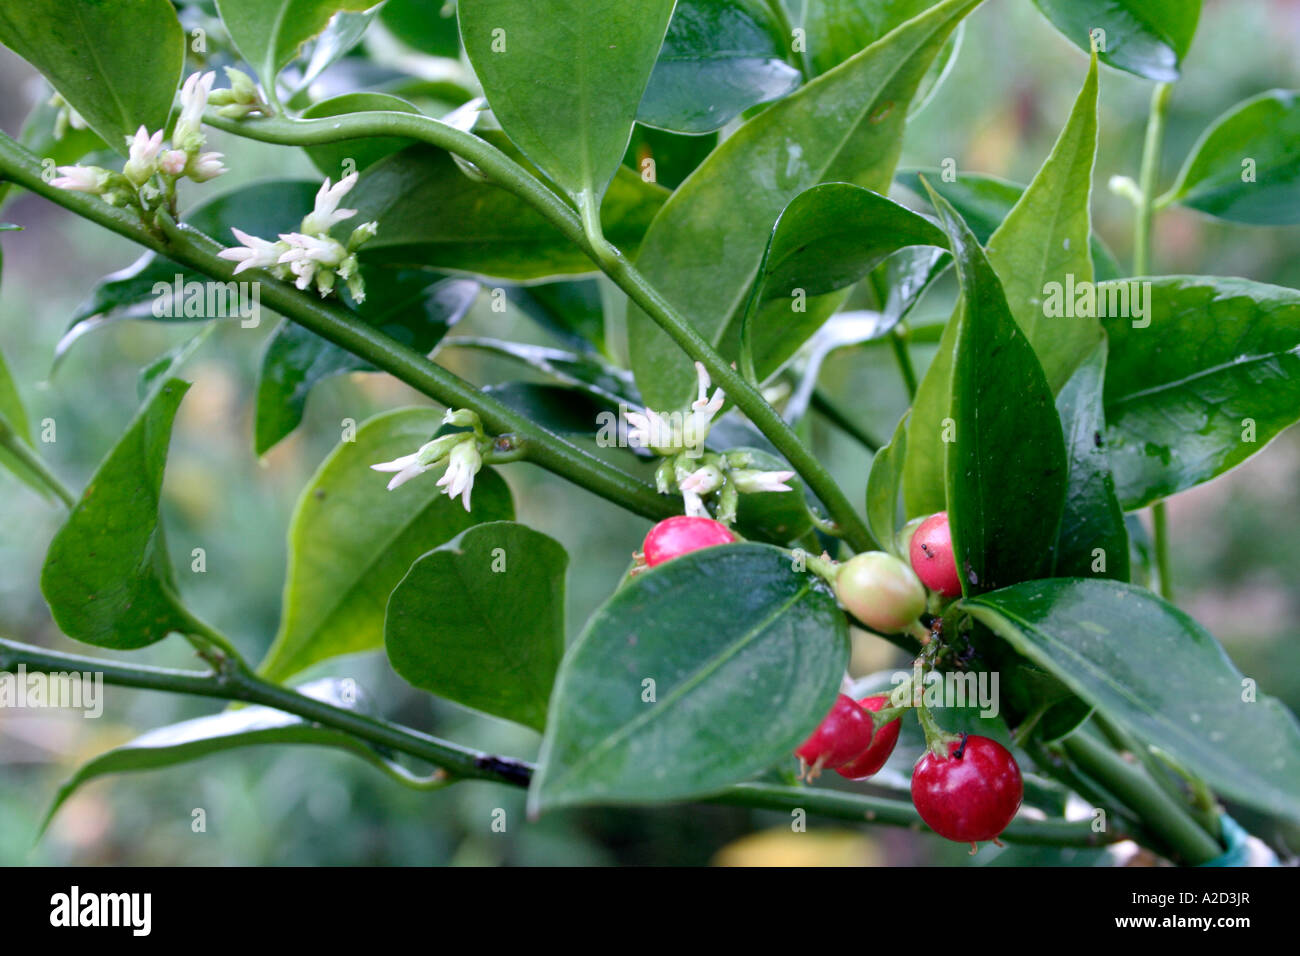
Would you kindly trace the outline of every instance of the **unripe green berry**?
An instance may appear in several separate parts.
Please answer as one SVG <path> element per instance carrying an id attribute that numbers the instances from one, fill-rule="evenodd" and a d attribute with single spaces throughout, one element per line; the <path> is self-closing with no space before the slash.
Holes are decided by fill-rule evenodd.
<path id="1" fill-rule="evenodd" d="M 867 552 L 855 556 L 840 567 L 835 582 L 835 591 L 840 601 L 853 616 L 868 628 L 881 633 L 895 633 L 905 630 L 915 623 L 925 608 L 926 593 L 915 574 L 904 562 L 884 552 Z"/>

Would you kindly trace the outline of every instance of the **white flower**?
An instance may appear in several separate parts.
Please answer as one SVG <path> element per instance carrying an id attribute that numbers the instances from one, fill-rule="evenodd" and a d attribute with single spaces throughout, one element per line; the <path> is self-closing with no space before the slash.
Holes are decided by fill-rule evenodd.
<path id="1" fill-rule="evenodd" d="M 223 154 L 214 152 L 204 152 L 196 155 L 189 165 L 189 176 L 196 183 L 206 182 L 228 171 L 221 161 Z"/>
<path id="2" fill-rule="evenodd" d="M 643 413 L 626 411 L 624 416 L 630 427 L 628 433 L 628 443 L 633 446 L 653 449 L 670 447 L 672 439 L 672 429 L 670 424 L 656 412 L 648 408 Z"/>
<path id="3" fill-rule="evenodd" d="M 145 126 L 141 125 L 132 138 L 128 136 L 129 157 L 122 171 L 135 186 L 142 186 L 155 172 L 157 160 L 162 149 L 163 133 L 161 129 L 150 136 Z"/>
<path id="4" fill-rule="evenodd" d="M 206 73 L 193 72 L 185 81 L 180 94 L 181 112 L 173 131 L 173 144 L 189 152 L 195 152 L 203 142 L 201 130 L 202 117 L 216 74 L 210 71 Z"/>
<path id="5" fill-rule="evenodd" d="M 182 150 L 172 149 L 163 152 L 159 158 L 158 166 L 161 171 L 167 175 L 177 177 L 183 173 L 190 157 Z"/>
<path id="6" fill-rule="evenodd" d="M 712 517 L 705 506 L 701 497 L 695 492 L 683 489 L 682 493 L 685 515 L 695 517 Z"/>
<path id="7" fill-rule="evenodd" d="M 277 261 L 289 267 L 292 274 L 297 278 L 296 287 L 304 291 L 316 275 L 318 269 L 331 270 L 339 265 L 347 255 L 345 248 L 337 241 L 328 237 L 323 238 L 299 233 L 280 234 L 280 240 L 288 245 Z"/>
<path id="8" fill-rule="evenodd" d="M 679 487 L 682 492 L 691 492 L 701 496 L 708 494 L 722 486 L 724 479 L 722 471 L 714 465 L 705 465 L 689 474 L 679 482 Z"/>
<path id="9" fill-rule="evenodd" d="M 218 253 L 219 257 L 240 263 L 233 270 L 235 274 L 251 268 L 272 268 L 278 263 L 286 248 L 284 242 L 270 242 L 232 227 L 232 232 L 242 245 L 238 247 L 224 249 Z"/>
<path id="10" fill-rule="evenodd" d="M 416 452 L 387 462 L 370 465 L 371 469 L 381 472 L 397 472 L 388 485 L 388 490 L 393 490 L 411 479 L 435 467 L 446 458 L 455 445 L 465 440 L 465 434 L 455 433 L 437 438 L 421 446 Z"/>
<path id="11" fill-rule="evenodd" d="M 61 175 L 51 180 L 51 185 L 65 189 L 95 194 L 101 193 L 108 180 L 109 172 L 98 167 L 73 165 L 57 167 L 57 171 Z"/>
<path id="12" fill-rule="evenodd" d="M 761 471 L 745 469 L 731 471 L 731 475 L 738 491 L 742 493 L 781 492 L 791 491 L 793 489 L 786 483 L 795 476 L 795 471 Z"/>
<path id="13" fill-rule="evenodd" d="M 316 196 L 314 211 L 302 219 L 301 232 L 317 235 L 322 235 L 328 232 L 334 225 L 355 215 L 358 210 L 352 209 L 339 209 L 338 204 L 358 180 L 358 173 L 353 172 L 331 187 L 331 180 L 327 177 Z"/>
<path id="14" fill-rule="evenodd" d="M 684 439 L 688 448 L 697 448 L 702 446 L 709 432 L 713 418 L 723 406 L 725 398 L 722 388 L 716 389 L 710 399 L 708 392 L 711 382 L 710 376 L 702 363 L 695 362 L 698 380 L 698 398 L 691 406 L 692 412 L 687 421 Z"/>
<path id="15" fill-rule="evenodd" d="M 471 505 L 470 499 L 475 477 L 482 466 L 482 458 L 475 440 L 464 440 L 457 444 L 449 454 L 447 470 L 436 485 L 443 487 L 450 499 L 460 496 L 465 510 L 469 512 Z"/>

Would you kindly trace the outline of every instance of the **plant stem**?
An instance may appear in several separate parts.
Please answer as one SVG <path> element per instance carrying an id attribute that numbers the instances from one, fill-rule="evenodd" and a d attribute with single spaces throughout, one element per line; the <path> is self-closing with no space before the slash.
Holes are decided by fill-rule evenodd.
<path id="1" fill-rule="evenodd" d="M 350 734 L 363 740 L 425 761 L 443 770 L 450 778 L 483 780 L 519 787 L 527 787 L 534 768 L 525 761 L 480 752 L 394 723 L 344 709 L 260 679 L 234 660 L 209 673 L 126 664 L 47 650 L 0 639 L 0 671 L 13 671 L 19 664 L 39 671 L 97 673 L 110 685 L 170 692 L 267 706 Z M 763 784 L 740 784 L 704 802 L 773 810 L 802 810 L 832 818 L 906 826 L 919 830 L 924 828 L 914 808 L 907 802 L 832 791 Z M 1036 845 L 1099 846 L 1123 838 L 1117 834 L 1097 834 L 1086 824 L 1063 820 L 1015 820 L 1001 836 L 1006 842 Z M 444 781 L 436 776 L 423 782 L 427 787 Z"/>
<path id="2" fill-rule="evenodd" d="M 0 417 L 0 445 L 16 459 L 70 510 L 76 505 L 77 497 L 58 478 L 48 467 L 40 457 L 13 429 L 4 419 Z"/>
<path id="3" fill-rule="evenodd" d="M 810 401 L 811 407 L 822 415 L 833 425 L 837 427 L 855 440 L 870 452 L 877 452 L 881 446 L 880 442 L 864 430 L 855 422 L 844 416 L 838 408 L 818 389 L 814 389 Z"/>
<path id="4" fill-rule="evenodd" d="M 1146 827 L 1159 839 L 1174 858 L 1191 865 L 1200 865 L 1220 855 L 1223 849 L 1191 818 L 1186 809 L 1176 803 L 1138 767 L 1131 765 L 1082 728 L 1064 740 L 1063 748 L 1085 772 L 1099 780 L 1138 816 Z"/>
<path id="5" fill-rule="evenodd" d="M 781 453 L 823 503 L 855 550 L 869 550 L 875 544 L 864 522 L 824 466 L 754 387 L 725 360 L 702 334 L 654 289 L 623 253 L 598 236 L 590 236 L 577 211 L 507 155 L 483 139 L 423 115 L 388 111 L 372 111 L 312 120 L 264 119 L 232 121 L 210 113 L 204 118 L 211 126 L 251 139 L 285 145 L 307 146 L 377 136 L 405 136 L 451 151 L 475 165 L 490 180 L 530 204 L 567 238 L 585 252 L 692 360 L 702 363 L 713 381 Z"/>
<path id="6" fill-rule="evenodd" d="M 527 460 L 653 521 L 680 512 L 675 499 L 659 495 L 651 485 L 625 473 L 554 434 L 415 351 L 371 327 L 345 308 L 307 295 L 288 284 L 268 277 L 257 278 L 263 304 L 447 406 L 473 409 L 494 433 L 515 435 L 528 450 Z M 42 181 L 38 159 L 0 133 L 0 171 L 15 182 L 76 213 L 188 267 L 220 281 L 233 281 L 233 263 L 217 256 L 222 246 L 198 231 L 162 220 L 168 234 L 160 235 L 144 225 L 135 213 L 111 206 L 90 195 L 56 188 Z"/>
<path id="7" fill-rule="evenodd" d="M 914 401 L 918 386 L 917 376 L 908 350 L 906 336 L 896 327 L 889 334 L 890 342 L 907 390 L 909 402 Z"/>
<path id="8" fill-rule="evenodd" d="M 1139 178 L 1140 203 L 1136 214 L 1134 238 L 1133 270 L 1136 277 L 1150 274 L 1152 267 L 1152 251 L 1157 188 L 1159 177 L 1167 110 L 1173 86 L 1168 83 L 1160 83 L 1153 89 Z M 1152 506 L 1153 530 L 1153 543 L 1157 563 L 1160 595 L 1167 600 L 1173 601 L 1173 587 L 1170 564 L 1166 506 L 1162 500 Z"/>

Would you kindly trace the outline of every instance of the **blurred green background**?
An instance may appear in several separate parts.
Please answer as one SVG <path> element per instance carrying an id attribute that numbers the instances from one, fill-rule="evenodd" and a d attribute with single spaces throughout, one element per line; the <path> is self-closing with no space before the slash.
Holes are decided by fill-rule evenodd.
<path id="1" fill-rule="evenodd" d="M 346 755 L 308 749 L 267 748 L 234 752 L 165 771 L 111 778 L 91 784 L 64 808 L 42 841 L 33 833 L 58 785 L 81 762 L 148 729 L 214 711 L 213 703 L 112 688 L 101 720 L 45 710 L 0 710 L 0 864 L 498 864 L 911 863 L 968 861 L 965 849 L 907 831 L 811 824 L 811 837 L 791 838 L 787 816 L 714 807 L 560 812 L 526 824 L 520 790 L 471 782 L 432 794 L 408 791 Z M 288 518 L 298 491 L 339 437 L 340 422 L 424 399 L 389 378 L 361 374 L 330 379 L 314 390 L 303 427 L 260 461 L 253 455 L 251 400 L 261 348 L 273 322 L 254 330 L 220 326 L 183 373 L 196 384 L 181 409 L 166 480 L 165 517 L 184 598 L 253 659 L 261 658 L 278 624 Z M 9 203 L 3 216 L 26 230 L 1 234 L 0 341 L 35 424 L 53 419 L 58 438 L 42 449 L 67 484 L 79 489 L 135 411 L 137 370 L 196 330 L 123 321 L 85 337 L 51 375 L 52 348 L 98 277 L 134 261 L 135 247 L 32 196 Z M 1292 430 L 1239 470 L 1170 501 L 1178 601 L 1221 638 L 1240 667 L 1294 709 L 1300 709 L 1300 534 L 1300 434 Z M 954 72 L 910 127 L 902 165 L 936 166 L 951 156 L 960 169 L 1028 181 L 1051 147 L 1085 73 L 1087 59 L 1043 21 L 1028 0 L 991 0 L 971 18 Z M 1173 101 L 1161 183 L 1167 188 L 1192 143 L 1213 118 L 1236 102 L 1269 88 L 1300 88 L 1300 3 L 1295 0 L 1209 0 Z M 525 465 L 506 468 L 521 520 L 559 539 L 571 552 L 568 626 L 572 636 L 619 579 L 649 524 Z M 1238 227 L 1173 208 L 1161 216 L 1156 241 L 1156 271 L 1230 275 L 1300 287 L 1300 230 Z M 64 514 L 0 474 L 0 635 L 76 651 L 54 628 L 37 586 L 44 551 Z M 414 692 L 391 673 L 381 654 L 339 661 L 317 673 L 354 676 L 384 715 L 474 747 L 532 758 L 537 735 Z M 1124 263 L 1130 251 L 1131 207 L 1105 189 L 1111 174 L 1136 176 L 1150 83 L 1104 68 L 1095 227 Z M 876 436 L 888 435 L 907 401 L 889 349 L 866 347 L 836 352 L 825 368 L 827 392 Z M 232 172 L 186 199 L 271 176 L 316 175 L 302 154 L 213 135 Z M 12 134 L 48 90 L 24 63 L 0 49 L 0 126 Z M 860 447 L 818 419 L 810 439 L 854 497 L 860 496 L 870 460 Z M 536 326 L 516 314 L 492 314 L 484 300 L 454 332 L 547 342 Z M 1101 854 L 988 848 L 970 863 L 1098 863 Z M 520 377 L 517 368 L 449 351 L 439 359 L 481 384 Z M 897 656 L 885 642 L 861 635 L 853 664 L 859 673 L 894 665 Z M 169 641 L 131 656 L 136 661 L 187 668 L 197 663 L 184 643 Z M 1246 813 L 1238 819 L 1281 849 L 1300 845 L 1300 833 Z M 921 321 L 940 321 L 946 314 L 942 293 L 923 304 Z M 207 550 L 207 572 L 190 573 L 188 555 L 195 546 Z M 206 832 L 190 829 L 194 809 L 206 811 Z M 490 827 L 496 808 L 506 810 L 506 833 Z"/>

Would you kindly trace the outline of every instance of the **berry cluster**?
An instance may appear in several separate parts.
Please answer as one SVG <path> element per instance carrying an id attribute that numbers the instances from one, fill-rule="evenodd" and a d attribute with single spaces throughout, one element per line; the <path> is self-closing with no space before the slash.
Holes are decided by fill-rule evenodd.
<path id="1" fill-rule="evenodd" d="M 949 840 L 972 843 L 995 840 L 1017 814 L 1023 795 L 1023 782 L 1017 762 L 1007 749 L 989 737 L 943 733 L 917 704 L 928 745 L 912 771 L 911 794 L 916 810 L 930 828 Z M 869 628 L 885 633 L 918 632 L 928 639 L 919 621 L 927 606 L 926 588 L 945 599 L 962 595 L 946 511 L 908 524 L 900 548 L 909 555 L 911 566 L 885 552 L 860 553 L 826 573 L 843 608 Z M 857 700 L 840 693 L 831 710 L 795 752 L 808 780 L 831 768 L 849 780 L 863 780 L 877 773 L 890 757 L 899 739 L 901 719 L 887 694 L 876 695 Z M 695 550 L 733 543 L 739 539 L 728 527 L 707 517 L 679 516 L 655 524 L 642 544 L 645 564 L 652 567 Z M 891 718 L 877 729 L 875 715 L 891 710 Z"/>

